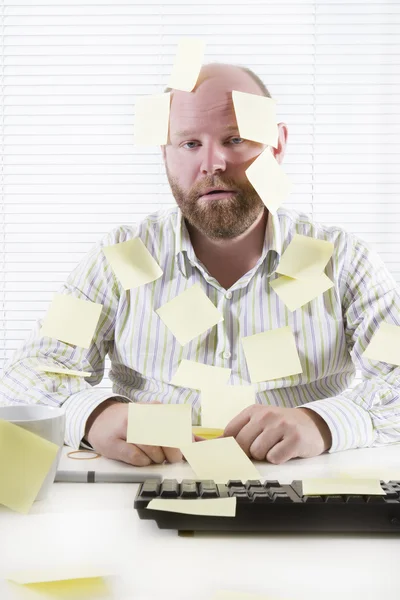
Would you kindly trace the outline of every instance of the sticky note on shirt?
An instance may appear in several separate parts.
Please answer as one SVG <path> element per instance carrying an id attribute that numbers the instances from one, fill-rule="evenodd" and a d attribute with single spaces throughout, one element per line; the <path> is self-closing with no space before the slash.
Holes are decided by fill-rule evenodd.
<path id="1" fill-rule="evenodd" d="M 255 383 L 289 376 L 303 372 L 296 346 L 294 334 L 288 325 L 286 327 L 270 330 L 254 335 L 241 338 L 251 381 Z"/>
<path id="2" fill-rule="evenodd" d="M 187 461 L 199 479 L 211 479 L 218 483 L 226 483 L 229 479 L 245 481 L 249 479 L 259 480 L 261 476 L 257 469 L 233 437 L 215 439 L 197 442 L 191 444 L 180 448 Z"/>
<path id="3" fill-rule="evenodd" d="M 378 495 L 384 495 L 385 493 L 380 484 L 379 479 L 355 479 L 347 478 L 311 478 L 303 479 L 302 486 L 303 495 L 319 495 L 342 494 Z"/>
<path id="4" fill-rule="evenodd" d="M 58 339 L 63 342 L 88 349 L 92 340 L 102 311 L 103 305 L 74 297 L 70 295 L 56 293 L 46 315 L 40 332 L 42 336 L 46 336 Z"/>
<path id="5" fill-rule="evenodd" d="M 271 146 L 277 149 L 279 136 L 276 112 L 276 101 L 271 98 L 259 95 L 233 90 L 232 97 L 235 113 L 240 135 L 242 138 Z"/>
<path id="6" fill-rule="evenodd" d="M 202 500 L 202 499 L 160 499 L 152 499 L 147 506 L 148 509 L 186 514 L 201 515 L 224 517 L 234 517 L 236 513 L 236 498 L 219 498 Z"/>
<path id="7" fill-rule="evenodd" d="M 127 442 L 135 444 L 140 444 L 171 447 L 178 447 L 192 443 L 192 421 L 191 423 L 192 407 L 188 404 L 148 404 L 130 403 L 128 410 L 128 419 Z"/>
<path id="8" fill-rule="evenodd" d="M 224 319 L 212 302 L 202 290 L 199 284 L 195 284 L 158 309 L 156 312 L 181 345 L 185 345 L 194 338 L 199 336 L 219 322 Z"/>
<path id="9" fill-rule="evenodd" d="M 294 279 L 290 277 L 282 276 L 270 281 L 270 285 L 291 312 L 303 306 L 335 285 L 324 273 L 314 277 L 310 277 L 306 279 Z"/>
<path id="10" fill-rule="evenodd" d="M 103 252 L 107 259 L 117 278 L 120 282 L 124 290 L 133 289 L 151 282 L 162 276 L 163 272 L 140 238 L 136 238 L 131 240 L 110 246 L 103 247 Z"/>
<path id="11" fill-rule="evenodd" d="M 191 92 L 195 86 L 200 72 L 204 56 L 205 48 L 205 43 L 203 40 L 191 38 L 181 38 L 178 43 L 178 48 L 168 85 L 171 88 L 188 92 Z"/>
<path id="12" fill-rule="evenodd" d="M 363 355 L 364 358 L 383 362 L 395 365 L 400 366 L 400 327 L 382 321 L 377 331 L 374 334 L 372 339 Z"/>
<path id="13" fill-rule="evenodd" d="M 202 426 L 208 428 L 220 428 L 224 429 L 233 418 L 239 414 L 242 410 L 255 403 L 255 389 L 251 386 L 226 385 L 222 386 L 207 387 L 201 391 L 201 418 Z"/>
<path id="14" fill-rule="evenodd" d="M 177 370 L 170 383 L 173 385 L 182 387 L 191 388 L 199 390 L 203 387 L 212 387 L 218 385 L 223 385 L 227 383 L 231 373 L 231 368 L 215 367 L 214 366 L 183 359 L 180 363 Z"/>
<path id="15" fill-rule="evenodd" d="M 59 449 L 57 445 L 8 421 L 0 420 L 0 503 L 15 511 L 22 513 L 28 513 L 57 455 Z"/>
<path id="16" fill-rule="evenodd" d="M 39 364 L 35 367 L 41 372 L 45 372 L 58 374 L 74 376 L 83 377 L 88 377 L 92 375 L 92 373 L 88 372 L 58 367 L 54 366 L 50 366 L 43 364 Z"/>
<path id="17" fill-rule="evenodd" d="M 268 147 L 254 160 L 254 161 L 245 172 L 245 174 L 265 205 L 272 214 L 276 214 L 277 210 L 289 195 L 292 189 L 292 183 L 289 178 L 278 163 Z"/>
<path id="18" fill-rule="evenodd" d="M 169 121 L 170 111 L 170 104 L 171 96 L 169 92 L 162 94 L 150 95 L 137 98 L 135 106 L 134 131 L 134 144 L 142 146 L 155 145 L 166 145 L 168 140 Z"/>
<path id="19" fill-rule="evenodd" d="M 315 277 L 322 274 L 327 264 L 333 253 L 334 245 L 332 242 L 321 240 L 307 236 L 295 234 L 283 254 L 277 267 L 276 272 L 283 275 L 297 279 L 301 279 Z"/>

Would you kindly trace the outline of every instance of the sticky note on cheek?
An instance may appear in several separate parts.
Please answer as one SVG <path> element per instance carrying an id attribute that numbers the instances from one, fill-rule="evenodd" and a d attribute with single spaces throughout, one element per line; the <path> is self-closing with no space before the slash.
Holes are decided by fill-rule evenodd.
<path id="1" fill-rule="evenodd" d="M 266 148 L 254 161 L 245 172 L 248 179 L 269 211 L 274 214 L 289 195 L 293 187 L 289 178 L 275 159 L 269 148 Z"/>

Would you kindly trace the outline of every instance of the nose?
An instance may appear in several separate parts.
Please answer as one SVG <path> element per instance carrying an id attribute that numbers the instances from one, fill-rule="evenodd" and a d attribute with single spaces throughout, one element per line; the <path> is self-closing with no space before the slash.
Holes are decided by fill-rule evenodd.
<path id="1" fill-rule="evenodd" d="M 200 151 L 201 159 L 201 166 L 200 166 L 202 174 L 213 174 L 218 171 L 226 171 L 226 159 L 225 155 L 226 149 L 217 144 L 203 144 Z"/>

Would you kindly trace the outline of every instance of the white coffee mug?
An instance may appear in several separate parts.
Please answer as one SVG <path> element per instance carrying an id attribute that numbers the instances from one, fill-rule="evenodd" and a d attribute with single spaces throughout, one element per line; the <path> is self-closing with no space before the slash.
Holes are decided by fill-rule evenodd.
<path id="1" fill-rule="evenodd" d="M 13 423 L 59 446 L 59 450 L 55 459 L 42 485 L 35 501 L 44 499 L 47 495 L 54 481 L 64 442 L 65 428 L 65 411 L 61 408 L 50 407 L 42 405 L 17 405 L 15 406 L 0 406 L 0 419 Z"/>

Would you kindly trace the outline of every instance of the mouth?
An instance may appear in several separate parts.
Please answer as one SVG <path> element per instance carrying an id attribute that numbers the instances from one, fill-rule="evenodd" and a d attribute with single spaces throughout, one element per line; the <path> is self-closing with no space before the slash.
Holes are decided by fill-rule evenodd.
<path id="1" fill-rule="evenodd" d="M 232 190 L 214 190 L 200 196 L 202 198 L 208 199 L 209 198 L 220 198 L 230 196 L 232 196 L 236 194 L 236 192 Z"/>

